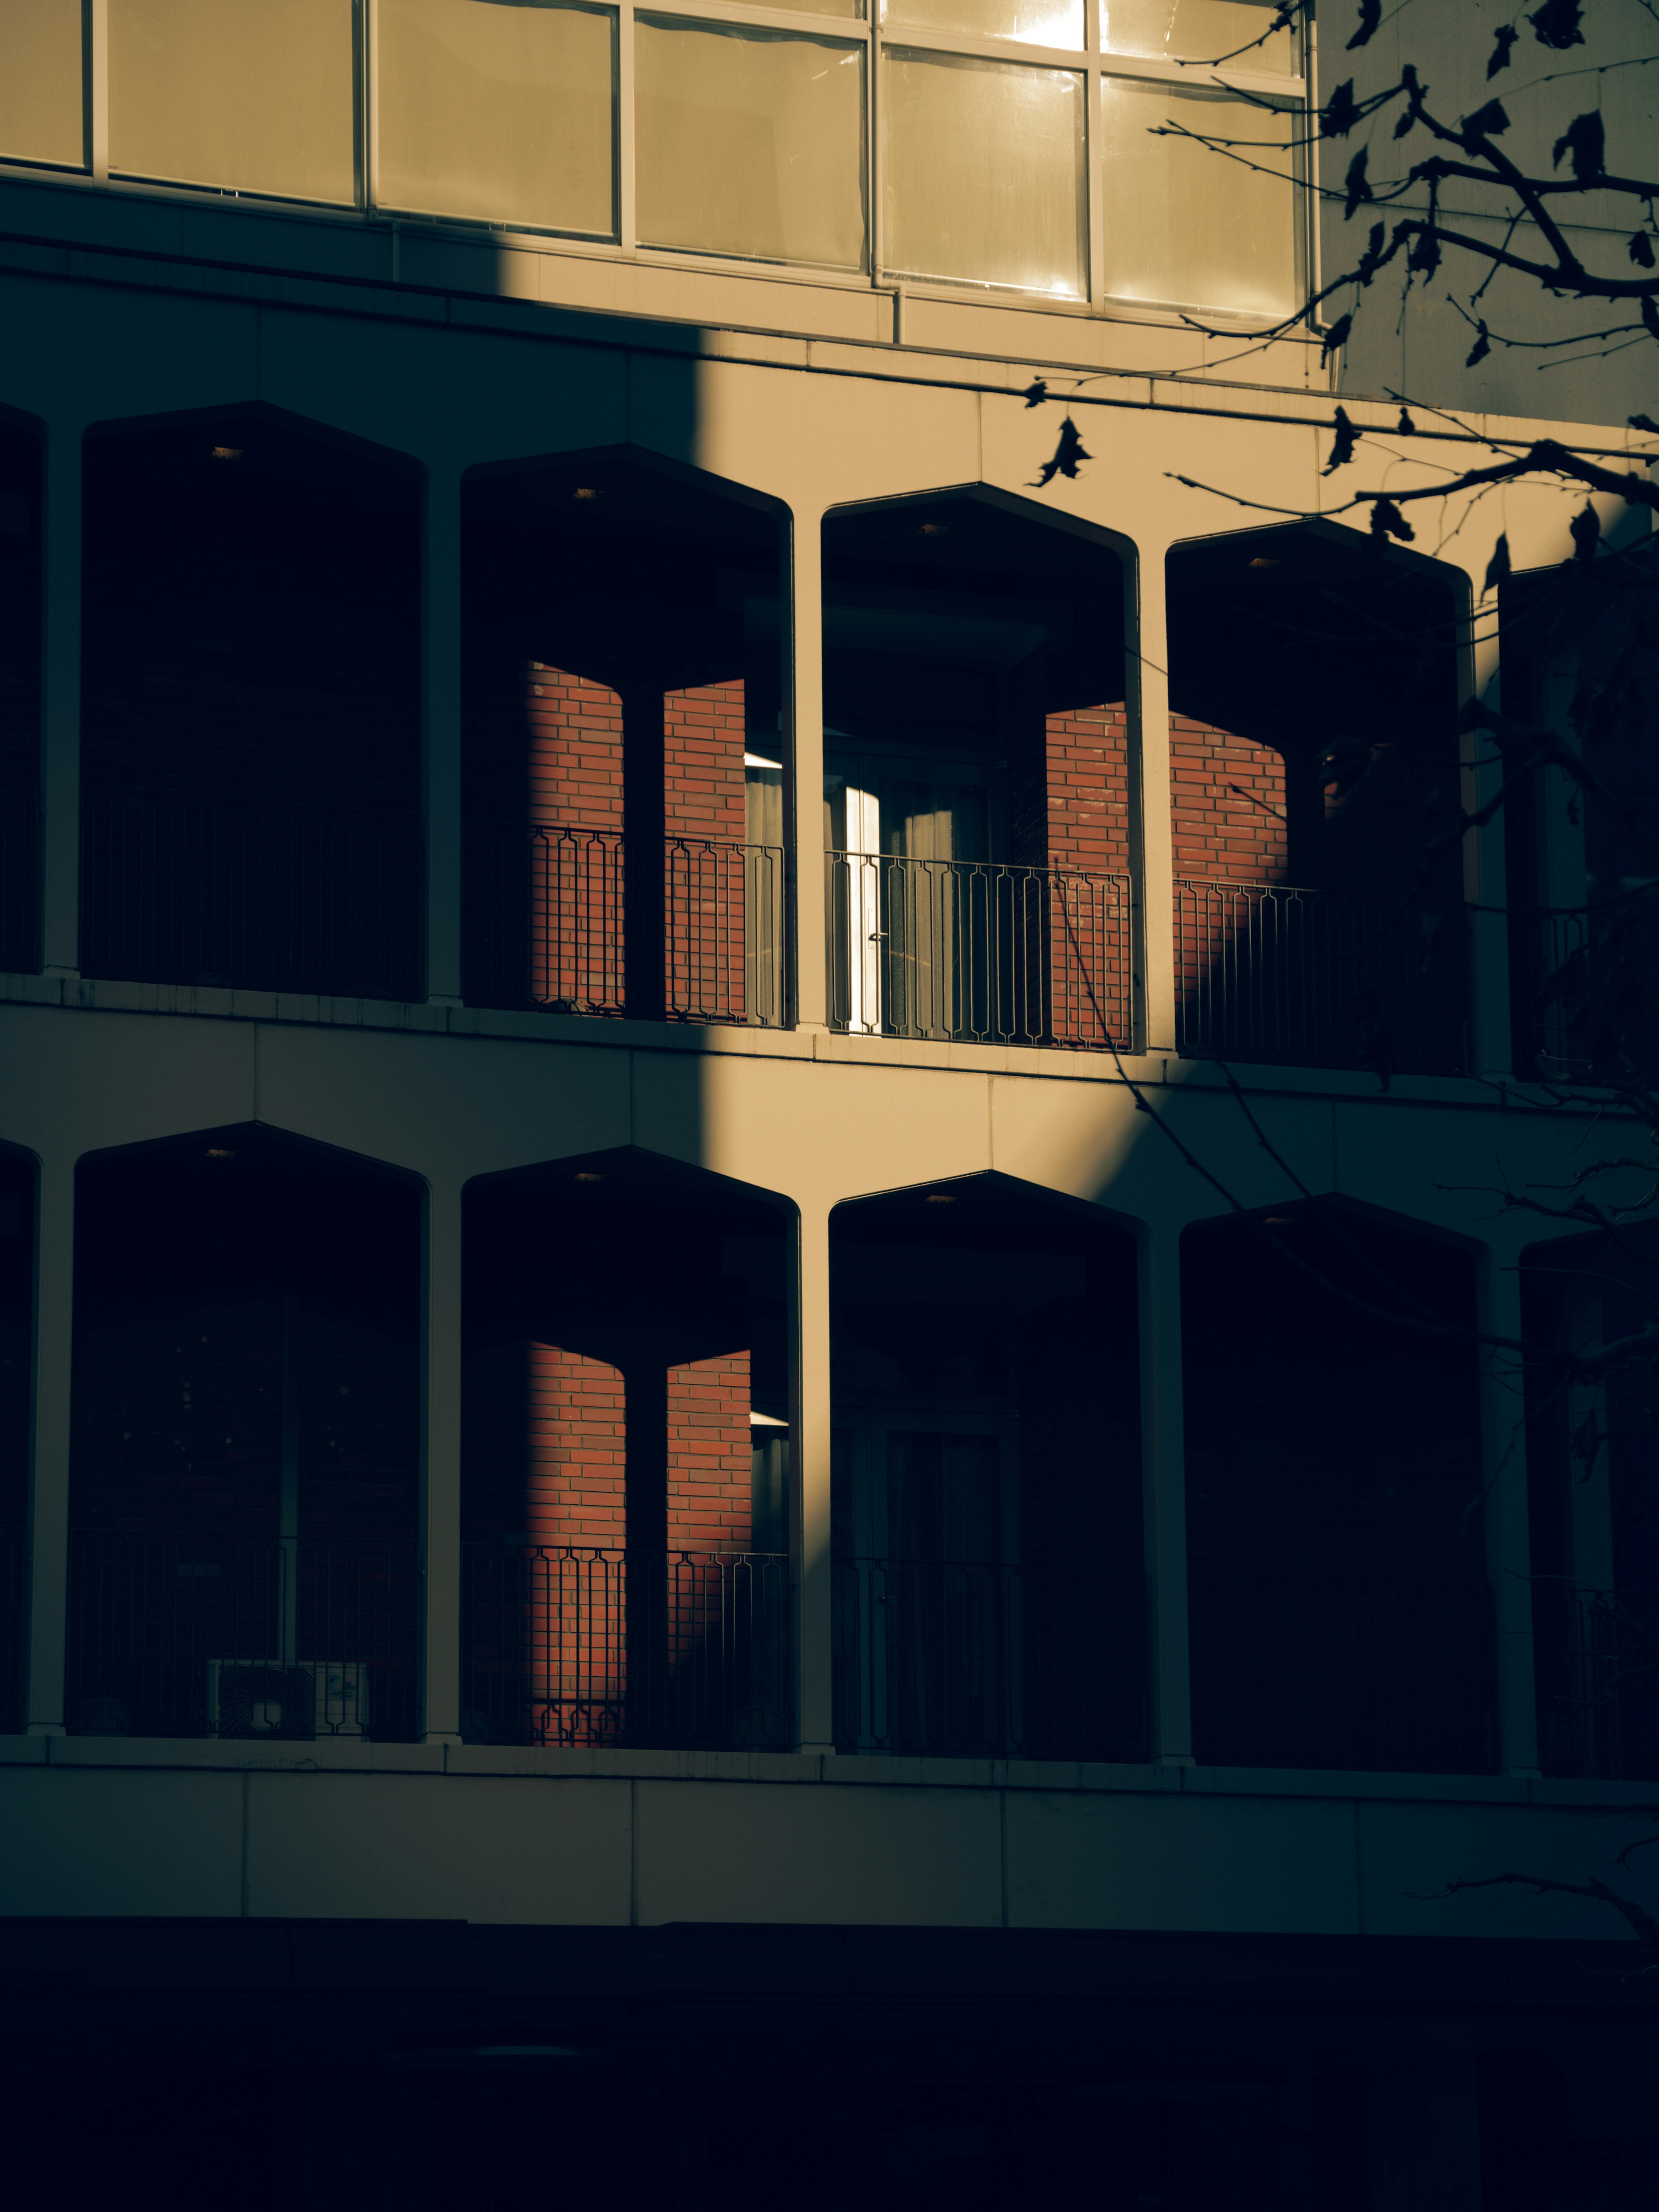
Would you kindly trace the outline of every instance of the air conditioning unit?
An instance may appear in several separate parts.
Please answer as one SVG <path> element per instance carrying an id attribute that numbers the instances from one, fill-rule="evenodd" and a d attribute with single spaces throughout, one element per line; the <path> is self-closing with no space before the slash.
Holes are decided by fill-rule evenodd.
<path id="1" fill-rule="evenodd" d="M 274 1663 L 210 1659 L 207 1663 L 207 1723 L 210 1731 L 222 1737 L 279 1739 L 363 1736 L 368 1731 L 369 1715 L 369 1668 L 362 1662 L 315 1662 L 287 1668 Z"/>

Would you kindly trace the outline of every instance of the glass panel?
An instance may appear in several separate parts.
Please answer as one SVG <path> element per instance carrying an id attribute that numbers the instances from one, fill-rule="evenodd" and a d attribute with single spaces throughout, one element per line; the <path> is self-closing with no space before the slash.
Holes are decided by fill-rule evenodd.
<path id="1" fill-rule="evenodd" d="M 1074 298 L 1085 293 L 1084 81 L 1080 74 L 890 48 L 884 58 L 884 264 L 893 272 L 939 280 L 1017 288 Z"/>
<path id="2" fill-rule="evenodd" d="M 895 26 L 961 32 L 981 37 L 1000 37 L 1024 43 L 1082 51 L 1085 42 L 1084 0 L 888 0 L 885 21 Z"/>
<path id="3" fill-rule="evenodd" d="M 863 48 L 793 33 L 732 29 L 641 17 L 635 21 L 637 228 L 641 242 L 713 253 L 857 269 L 865 265 Z"/>
<path id="4" fill-rule="evenodd" d="M 356 197 L 352 0 L 108 0 L 110 163 L 116 172 L 262 193 L 349 203 Z"/>
<path id="5" fill-rule="evenodd" d="M 776 9 L 781 11 L 862 21 L 865 15 L 864 0 L 753 0 L 753 3 Z"/>
<path id="6" fill-rule="evenodd" d="M 1300 74 L 1296 34 L 1290 29 L 1270 31 L 1277 0 L 1102 0 L 1102 40 L 1105 52 L 1179 60 L 1218 62 L 1224 59 L 1240 70 L 1284 75 Z"/>
<path id="7" fill-rule="evenodd" d="M 1099 40 L 1107 53 L 1156 53 L 1168 62 L 1226 62 L 1234 69 L 1255 69 L 1262 76 L 1301 76 L 1295 31 L 1269 31 L 1276 12 L 1276 0 L 1099 0 Z"/>
<path id="8" fill-rule="evenodd" d="M 5 0 L 0 9 L 0 156 L 79 166 L 83 161 L 81 40 L 82 0 Z"/>
<path id="9" fill-rule="evenodd" d="M 610 11 L 553 5 L 550 0 L 380 0 L 376 58 L 378 203 L 457 216 L 609 234 L 613 232 L 613 16 Z"/>
<path id="10" fill-rule="evenodd" d="M 1105 285 L 1109 295 L 1277 318 L 1290 313 L 1297 304 L 1297 223 L 1291 143 L 1298 117 L 1295 110 L 1268 111 L 1224 96 L 1109 79 L 1103 85 L 1103 162 Z M 1206 135 L 1252 143 L 1245 162 L 1181 138 L 1151 135 L 1168 118 Z"/>

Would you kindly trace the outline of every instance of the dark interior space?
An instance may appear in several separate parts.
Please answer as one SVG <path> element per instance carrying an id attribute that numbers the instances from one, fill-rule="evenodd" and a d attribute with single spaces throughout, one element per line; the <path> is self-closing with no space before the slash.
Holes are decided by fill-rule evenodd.
<path id="1" fill-rule="evenodd" d="M 1123 562 L 1097 536 L 1035 520 L 985 496 L 955 493 L 836 511 L 823 523 L 824 842 L 829 864 L 830 1018 L 837 1027 L 931 1036 L 1098 1045 L 1128 1034 L 1127 827 Z"/>
<path id="2" fill-rule="evenodd" d="M 0 969 L 28 973 L 40 966 L 38 905 L 39 789 L 41 728 L 43 448 L 38 429 L 7 414 L 0 414 Z"/>
<path id="3" fill-rule="evenodd" d="M 781 1021 L 782 758 L 781 672 L 784 525 L 774 502 L 732 485 L 611 450 L 473 470 L 463 487 L 465 790 L 468 854 L 465 994 L 473 1004 L 553 1006 L 562 1011 L 696 1019 Z"/>
<path id="4" fill-rule="evenodd" d="M 0 1149 L 0 1733 L 22 1728 L 26 1679 L 31 1414 L 33 1390 L 33 1320 L 34 1299 L 35 1177 L 33 1161 L 15 1152 Z"/>
<path id="5" fill-rule="evenodd" d="M 1182 1236 L 1182 1305 L 1188 1567 L 1194 1749 L 1202 1764 L 1475 1772 L 1494 1764 L 1490 1604 L 1485 1572 L 1474 1262 L 1458 1249 L 1327 1200 L 1267 1215 L 1201 1223 Z"/>
<path id="6" fill-rule="evenodd" d="M 85 441 L 82 746 L 85 958 L 88 973 L 123 977 L 404 999 L 422 996 L 421 839 L 421 475 L 411 461 L 258 406 L 98 429 Z"/>
<path id="7" fill-rule="evenodd" d="M 90 1159 L 77 1174 L 70 1632 L 71 1725 L 104 1734 L 216 1732 L 316 1733 L 293 1680 L 252 1700 L 284 1714 L 228 1715 L 213 1670 L 237 1672 L 232 1688 L 252 1696 L 257 1669 L 345 1668 L 343 1694 L 364 1705 L 349 1732 L 407 1733 L 414 1723 L 415 1545 L 418 1531 L 421 1198 L 409 1178 L 246 1125 Z"/>
<path id="8" fill-rule="evenodd" d="M 1462 896 L 1461 855 L 1446 834 L 1455 830 L 1459 811 L 1456 659 L 1459 605 L 1449 580 L 1422 562 L 1350 532 L 1292 527 L 1188 543 L 1170 551 L 1167 570 L 1170 708 L 1284 756 L 1289 884 L 1352 896 L 1455 900 Z"/>
<path id="9" fill-rule="evenodd" d="M 465 1570 L 464 1731 L 478 1741 L 782 1743 L 793 1711 L 789 1662 L 787 1209 L 744 1186 L 630 1148 L 477 1181 L 465 1193 L 463 1499 Z"/>
<path id="10" fill-rule="evenodd" d="M 843 1204 L 832 1217 L 833 1508 L 836 1650 L 836 1740 L 842 1749 L 944 1755 L 1131 1759 L 1146 1755 L 1146 1674 L 1135 1259 L 1132 1237 L 1091 1209 L 991 1175 Z"/>
<path id="11" fill-rule="evenodd" d="M 1651 891 L 1653 826 L 1659 817 L 1659 766 L 1656 766 L 1656 700 L 1659 700 L 1659 644 L 1650 619 L 1659 561 L 1650 543 L 1592 562 L 1573 562 L 1507 579 L 1499 594 L 1503 638 L 1502 714 L 1511 728 L 1504 819 L 1510 925 L 1511 1017 L 1516 1069 L 1549 1078 L 1652 1079 L 1659 1066 L 1659 1030 L 1651 980 L 1659 969 L 1659 905 Z M 1586 793 L 1558 769 L 1534 765 L 1524 732 L 1550 730 L 1575 745 L 1597 787 Z"/>
<path id="12" fill-rule="evenodd" d="M 1527 1361 L 1528 1468 L 1540 1755 L 1547 1772 L 1620 1778 L 1659 1778 L 1659 1364 L 1644 1339 L 1659 1314 L 1659 1233 L 1639 1225 L 1612 1235 L 1569 1238 L 1534 1248 L 1522 1264 L 1523 1331 L 1533 1354 Z M 1574 1369 L 1573 1358 L 1597 1359 L 1610 1346 L 1626 1347 L 1601 1374 Z"/>

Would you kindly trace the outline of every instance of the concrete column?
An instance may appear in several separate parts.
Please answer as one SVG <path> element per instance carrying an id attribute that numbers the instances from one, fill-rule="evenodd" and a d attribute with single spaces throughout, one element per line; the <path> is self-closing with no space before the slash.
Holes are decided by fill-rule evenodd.
<path id="1" fill-rule="evenodd" d="M 446 460 L 431 465 L 426 479 L 423 538 L 423 734 L 422 781 L 426 852 L 426 987 L 428 1001 L 451 1006 L 461 1003 L 462 861 L 460 483 L 456 467 Z"/>
<path id="2" fill-rule="evenodd" d="M 51 425 L 45 454 L 40 882 L 42 898 L 42 967 L 48 975 L 73 976 L 79 973 L 80 872 L 82 425 L 78 419 Z"/>
<path id="3" fill-rule="evenodd" d="M 460 1401 L 462 1300 L 461 1192 L 459 1184 L 447 1182 L 430 1187 L 426 1200 L 422 1295 L 421 1559 L 421 1620 L 423 1740 L 428 1742 L 459 1742 L 460 1692 Z"/>
<path id="4" fill-rule="evenodd" d="M 1470 1069 L 1476 1073 L 1508 1073 L 1512 1063 L 1509 975 L 1509 939 L 1505 853 L 1505 810 L 1500 807 L 1491 821 L 1463 840 L 1463 892 L 1472 909 L 1468 916 Z M 1497 795 L 1504 774 L 1496 745 L 1480 731 L 1465 732 L 1462 742 L 1462 803 L 1466 814 L 1474 815 Z M 1486 696 L 1496 672 L 1496 643 L 1488 641 L 1478 649 L 1467 641 L 1459 651 L 1459 708 L 1473 696 Z"/>
<path id="5" fill-rule="evenodd" d="M 1170 1766 L 1193 1765 L 1185 1516 L 1180 1242 L 1176 1228 L 1153 1225 L 1146 1234 L 1139 1247 L 1139 1308 L 1144 1533 L 1149 1612 L 1148 1633 L 1152 1758 Z"/>
<path id="6" fill-rule="evenodd" d="M 793 950 L 793 990 L 785 980 L 796 1026 L 818 1030 L 827 1020 L 825 897 L 823 817 L 823 655 L 821 516 L 816 510 L 803 510 L 793 517 L 788 564 L 788 604 L 784 611 L 785 664 L 783 680 L 786 775 L 785 805 L 787 941 Z"/>
<path id="7" fill-rule="evenodd" d="M 1143 546 L 1125 578 L 1130 852 L 1136 887 L 1137 1046 L 1146 1052 L 1173 1051 L 1176 1042 L 1176 988 L 1173 928 L 1173 865 L 1164 545 Z"/>
<path id="8" fill-rule="evenodd" d="M 1490 1350 L 1483 1353 L 1480 1397 L 1486 1567 L 1494 1607 L 1499 1767 L 1505 1773 L 1531 1775 L 1539 1772 L 1538 1759 L 1524 1397 L 1521 1362 L 1515 1353 Z M 1519 1270 L 1513 1261 L 1489 1257 L 1480 1300 L 1484 1331 L 1518 1339 L 1522 1328 Z"/>
<path id="9" fill-rule="evenodd" d="M 795 1593 L 797 1740 L 801 1750 L 823 1753 L 834 1749 L 832 1683 L 831 1433 L 830 1334 L 830 1244 L 828 1212 L 805 1206 L 798 1224 L 796 1265 L 792 1273 L 793 1497 L 790 1518 L 792 1575 Z"/>
<path id="10" fill-rule="evenodd" d="M 27 1730 L 30 1735 L 62 1735 L 65 1730 L 65 1650 L 69 1572 L 70 1405 L 73 1304 L 74 1161 L 56 1158 L 42 1163 L 37 1186 L 33 1401 L 29 1504 L 29 1631 Z"/>

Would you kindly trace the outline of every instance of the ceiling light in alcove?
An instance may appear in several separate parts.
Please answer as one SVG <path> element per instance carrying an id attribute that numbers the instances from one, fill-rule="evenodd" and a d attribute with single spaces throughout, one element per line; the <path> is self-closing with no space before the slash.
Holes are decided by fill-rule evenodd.
<path id="1" fill-rule="evenodd" d="M 588 1171 L 578 1171 L 573 1178 L 576 1182 L 585 1184 L 596 1184 L 603 1182 L 605 1178 L 602 1173 Z"/>
<path id="2" fill-rule="evenodd" d="M 1278 558 L 1261 556 L 1253 556 L 1248 565 L 1252 570 L 1268 570 L 1276 568 L 1282 564 Z"/>
<path id="3" fill-rule="evenodd" d="M 213 1160 L 223 1160 L 233 1159 L 237 1156 L 234 1149 L 210 1147 L 205 1150 L 205 1158 Z"/>
<path id="4" fill-rule="evenodd" d="M 580 501 L 595 501 L 602 497 L 602 493 L 597 488 L 578 487 L 573 490 L 572 496 L 574 500 Z"/>
<path id="5" fill-rule="evenodd" d="M 216 461 L 226 462 L 240 461 L 245 455 L 245 449 L 225 446 L 216 446 L 211 448 L 210 457 Z"/>
<path id="6" fill-rule="evenodd" d="M 955 1196 L 951 1194 L 928 1194 L 924 1202 L 931 1206 L 948 1206 L 957 1202 Z"/>
<path id="7" fill-rule="evenodd" d="M 918 534 L 926 537 L 937 537 L 949 533 L 950 526 L 934 522 L 925 522 L 919 526 Z"/>

